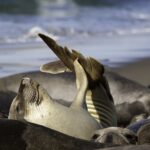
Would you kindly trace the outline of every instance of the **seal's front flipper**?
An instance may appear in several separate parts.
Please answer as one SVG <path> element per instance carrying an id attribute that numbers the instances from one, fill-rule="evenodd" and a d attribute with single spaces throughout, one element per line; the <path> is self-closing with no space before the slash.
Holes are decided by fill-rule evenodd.
<path id="1" fill-rule="evenodd" d="M 51 73 L 52 74 L 56 74 L 66 72 L 71 72 L 71 70 L 65 66 L 63 62 L 59 60 L 58 61 L 50 62 L 41 66 L 40 69 L 41 72 Z"/>
<path id="2" fill-rule="evenodd" d="M 71 105 L 71 107 L 74 107 L 75 106 L 84 108 L 85 106 L 85 98 L 88 85 L 88 80 L 85 72 L 83 68 L 79 62 L 78 63 L 78 59 L 77 58 L 74 62 L 75 73 L 76 75 L 76 79 L 77 93 L 73 102 Z"/>

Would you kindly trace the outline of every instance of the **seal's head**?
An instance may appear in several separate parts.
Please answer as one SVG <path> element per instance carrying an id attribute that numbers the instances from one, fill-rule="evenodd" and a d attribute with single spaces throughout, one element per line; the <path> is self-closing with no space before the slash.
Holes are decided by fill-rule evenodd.
<path id="1" fill-rule="evenodd" d="M 36 109 L 37 109 L 44 99 L 49 98 L 49 96 L 47 92 L 42 87 L 42 86 L 35 81 L 29 78 L 25 77 L 26 78 L 23 78 L 20 84 L 20 85 L 17 96 L 14 99 L 11 105 L 9 112 L 9 119 L 25 120 L 25 116 L 29 116 L 32 112 L 32 116 L 34 111 Z"/>
<path id="2" fill-rule="evenodd" d="M 99 129 L 101 130 L 96 130 L 94 134 L 93 135 L 92 140 L 94 140 L 96 142 L 102 143 L 106 143 L 118 145 L 134 144 L 137 142 L 137 137 L 135 133 L 130 130 L 125 128 L 115 127 L 107 127 L 109 128 Z"/>

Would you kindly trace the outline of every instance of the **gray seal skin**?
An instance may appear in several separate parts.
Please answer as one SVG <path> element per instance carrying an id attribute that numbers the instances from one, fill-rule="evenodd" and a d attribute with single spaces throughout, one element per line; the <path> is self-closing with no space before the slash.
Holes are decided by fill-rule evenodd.
<path id="1" fill-rule="evenodd" d="M 106 77 L 109 83 L 110 87 L 111 93 L 113 96 L 116 109 L 117 113 L 118 121 L 118 126 L 127 126 L 135 116 L 143 114 L 150 115 L 150 89 L 142 85 L 135 82 L 124 77 L 112 72 L 107 72 Z"/>
<path id="2" fill-rule="evenodd" d="M 57 44 L 54 40 L 49 37 L 42 34 L 38 34 L 42 39 L 48 46 L 57 56 L 61 60 L 64 65 L 64 68 L 63 65 L 62 65 L 56 69 L 56 67 L 54 67 L 49 70 L 53 71 L 49 73 L 59 73 L 69 71 L 67 70 L 74 72 L 75 70 L 73 63 L 75 59 L 79 58 L 78 59 L 81 65 L 84 69 L 87 75 L 88 83 L 88 89 L 86 93 L 86 101 L 87 109 L 92 116 L 99 122 L 101 123 L 103 127 L 116 126 L 117 126 L 117 117 L 112 95 L 111 95 L 108 83 L 104 75 L 104 66 L 99 62 L 93 58 L 91 57 L 85 58 L 82 54 L 77 51 L 74 50 L 70 51 L 67 47 L 63 47 Z M 42 66 L 40 70 L 48 72 L 47 71 L 46 66 L 50 65 L 42 65 Z"/>
<path id="3" fill-rule="evenodd" d="M 64 134 L 51 129 L 47 128 L 43 126 L 27 122 L 21 122 L 23 121 L 4 119 L 0 119 L 0 150 L 94 150 L 100 148 L 108 147 L 110 145 L 106 144 L 102 144 L 90 141 L 78 139 Z"/>
<path id="4" fill-rule="evenodd" d="M 132 131 L 126 128 L 114 127 L 107 127 L 109 128 L 100 129 L 94 132 L 93 137 L 92 135 L 92 139 L 96 142 L 103 143 L 108 143 L 114 145 L 123 145 L 132 144 L 136 144 L 137 140 L 137 138 L 136 134 Z"/>
<path id="5" fill-rule="evenodd" d="M 17 96 L 16 96 L 11 105 L 9 113 L 9 119 L 23 120 L 34 123 L 39 124 L 66 134 L 72 136 L 80 138 L 89 140 L 91 137 L 93 132 L 98 129 L 102 128 L 100 124 L 92 117 L 86 109 L 84 109 L 85 105 L 85 95 L 87 90 L 88 82 L 85 71 L 84 70 L 77 60 L 74 62 L 76 77 L 77 93 L 72 104 L 68 107 L 56 102 L 50 97 L 45 89 L 40 85 L 36 82 L 27 77 L 22 79 L 20 86 Z"/>

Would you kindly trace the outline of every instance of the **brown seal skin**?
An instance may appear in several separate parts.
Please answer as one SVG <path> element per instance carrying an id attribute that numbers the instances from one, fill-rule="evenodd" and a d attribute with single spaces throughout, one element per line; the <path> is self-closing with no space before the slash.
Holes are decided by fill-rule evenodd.
<path id="1" fill-rule="evenodd" d="M 100 148 L 108 147 L 110 145 L 106 144 L 102 144 L 90 141 L 83 140 L 69 136 L 66 135 L 51 129 L 35 124 L 27 122 L 23 122 L 16 120 L 0 119 L 0 150 L 92 150 Z"/>

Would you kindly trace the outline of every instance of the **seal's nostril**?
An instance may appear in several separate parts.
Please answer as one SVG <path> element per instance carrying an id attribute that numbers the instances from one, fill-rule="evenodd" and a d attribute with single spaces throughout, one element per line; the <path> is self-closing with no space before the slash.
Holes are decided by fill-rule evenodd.
<path id="1" fill-rule="evenodd" d="M 31 78 L 26 77 L 22 79 L 22 84 L 24 85 L 29 84 L 31 80 L 29 79 Z"/>

